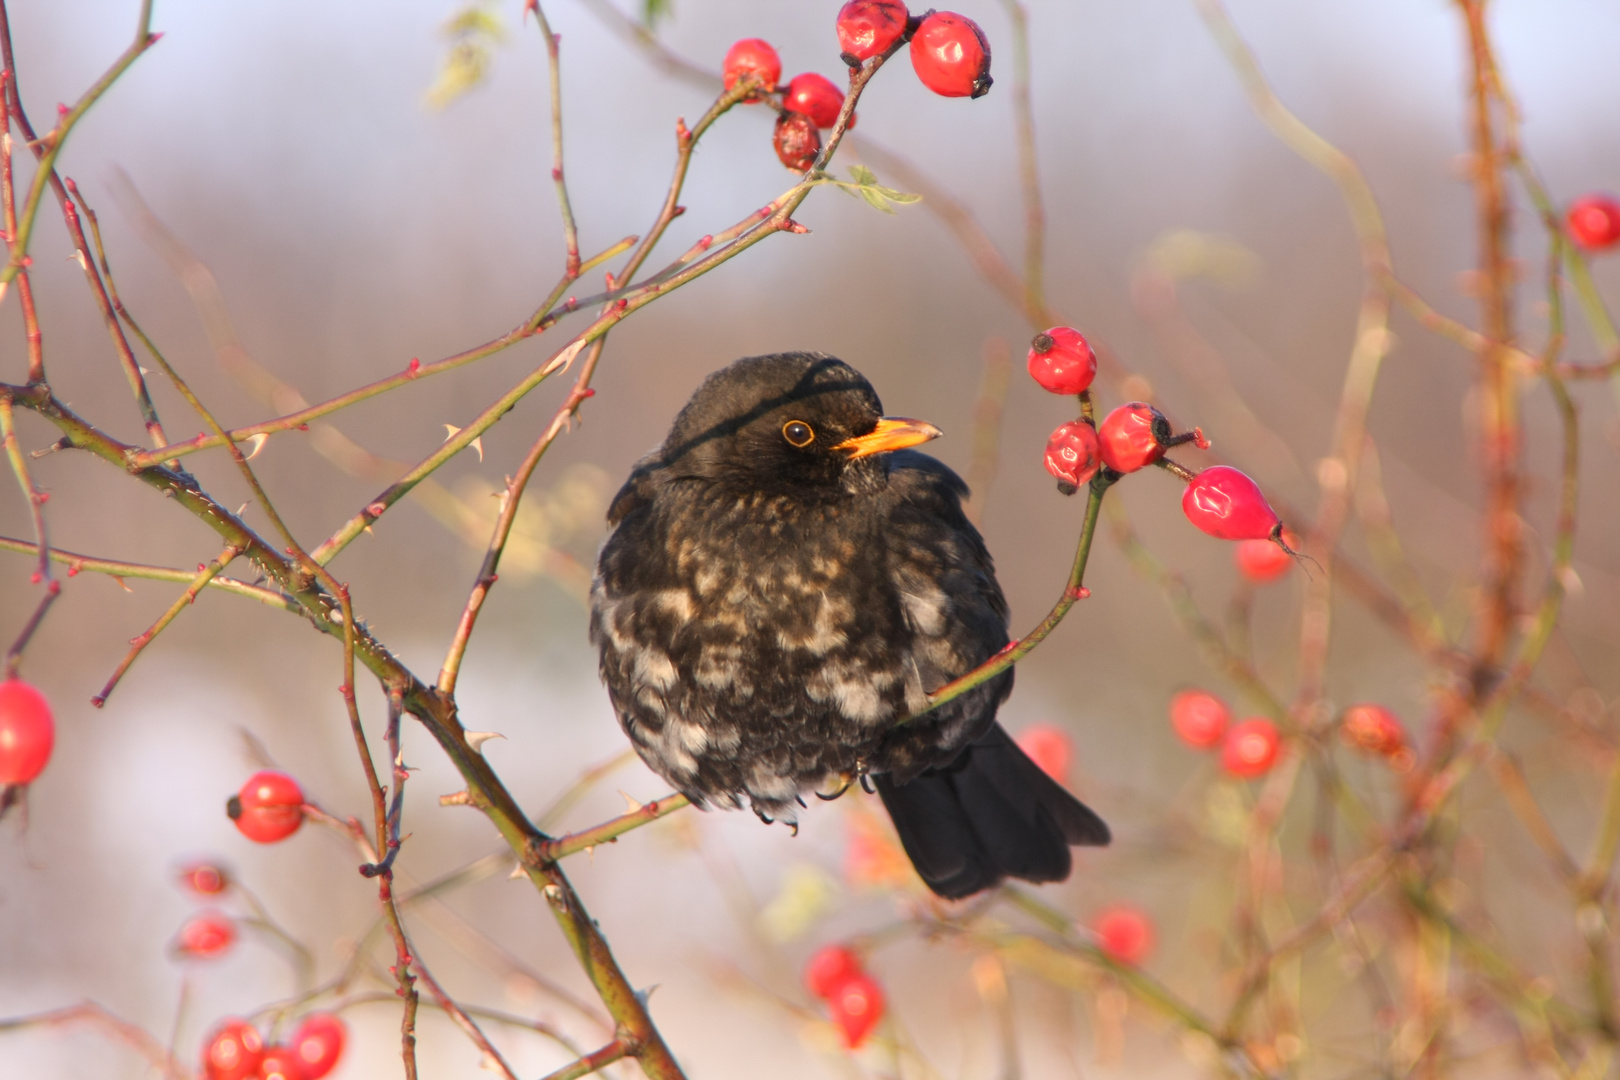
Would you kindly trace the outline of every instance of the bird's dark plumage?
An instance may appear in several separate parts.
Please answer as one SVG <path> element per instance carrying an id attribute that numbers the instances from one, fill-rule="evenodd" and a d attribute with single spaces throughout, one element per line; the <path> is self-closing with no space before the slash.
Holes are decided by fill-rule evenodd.
<path id="1" fill-rule="evenodd" d="M 795 820 L 801 792 L 837 790 L 858 776 L 872 776 L 916 870 L 935 892 L 954 899 L 1012 877 L 1035 881 L 1062 880 L 1070 871 L 1070 845 L 1108 843 L 1105 823 L 1031 762 L 993 719 L 1012 686 L 1011 670 L 908 724 L 896 721 L 926 706 L 926 694 L 990 657 L 1007 644 L 1007 608 L 982 539 L 961 511 L 965 485 L 948 467 L 906 447 L 938 434 L 926 424 L 886 420 L 871 384 L 841 360 L 816 354 L 792 353 L 742 359 L 708 377 L 677 417 L 663 445 L 639 462 L 613 502 L 592 590 L 591 633 L 615 710 L 642 759 L 698 805 L 749 806 L 766 819 Z"/>

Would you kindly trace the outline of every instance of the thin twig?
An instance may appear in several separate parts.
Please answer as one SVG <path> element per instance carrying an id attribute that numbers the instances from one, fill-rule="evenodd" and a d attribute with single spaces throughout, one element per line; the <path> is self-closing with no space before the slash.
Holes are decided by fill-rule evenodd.
<path id="1" fill-rule="evenodd" d="M 194 603 L 197 596 L 207 584 L 215 578 L 242 553 L 242 547 L 227 544 L 218 556 L 206 564 L 201 564 L 185 590 L 149 628 L 131 641 L 131 648 L 120 662 L 99 693 L 91 698 L 91 704 L 100 708 L 132 664 L 150 643 L 183 611 Z"/>
<path id="2" fill-rule="evenodd" d="M 535 845 L 534 858 L 544 862 L 553 862 L 580 851 L 588 851 L 601 844 L 613 842 L 621 835 L 657 820 L 690 804 L 688 798 L 681 794 L 672 794 L 641 805 L 635 809 L 599 825 Z"/>
<path id="3" fill-rule="evenodd" d="M 555 185 L 563 225 L 566 257 L 565 262 L 565 276 L 571 279 L 577 278 L 581 271 L 577 224 L 572 209 L 565 178 L 562 127 L 562 112 L 560 78 L 560 37 L 554 34 L 538 0 L 527 0 L 526 9 L 533 11 L 544 38 L 548 57 L 551 125 L 553 149 L 552 179 Z"/>
<path id="4" fill-rule="evenodd" d="M 636 1046 L 630 1039 L 621 1037 L 592 1053 L 546 1075 L 542 1080 L 576 1080 L 595 1072 L 631 1054 Z"/>

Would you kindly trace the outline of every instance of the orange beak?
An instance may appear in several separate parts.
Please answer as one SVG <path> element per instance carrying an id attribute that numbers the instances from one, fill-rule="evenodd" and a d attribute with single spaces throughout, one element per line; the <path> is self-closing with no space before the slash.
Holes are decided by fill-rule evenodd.
<path id="1" fill-rule="evenodd" d="M 847 451 L 852 459 L 877 453 L 903 449 L 929 441 L 943 434 L 937 427 L 924 421 L 900 417 L 880 418 L 874 430 L 865 435 L 850 438 L 834 446 L 833 449 Z"/>

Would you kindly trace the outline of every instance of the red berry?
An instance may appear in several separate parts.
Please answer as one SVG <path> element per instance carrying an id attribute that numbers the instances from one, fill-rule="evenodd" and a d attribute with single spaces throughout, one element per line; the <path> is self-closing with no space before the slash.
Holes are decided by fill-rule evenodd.
<path id="1" fill-rule="evenodd" d="M 1028 373 L 1045 389 L 1056 394 L 1077 394 L 1089 387 L 1096 373 L 1097 363 L 1093 350 L 1078 331 L 1069 327 L 1054 327 L 1034 337 L 1028 356 Z"/>
<path id="2" fill-rule="evenodd" d="M 847 1047 L 852 1050 L 858 1048 L 880 1021 L 885 1010 L 885 1000 L 881 988 L 871 976 L 863 972 L 846 979 L 833 988 L 828 999 L 832 1018 L 842 1032 Z"/>
<path id="3" fill-rule="evenodd" d="M 1135 966 L 1143 962 L 1152 951 L 1155 941 L 1153 925 L 1147 915 L 1133 907 L 1121 905 L 1106 909 L 1093 920 L 1093 930 L 1100 949 L 1111 958 L 1121 964 Z"/>
<path id="4" fill-rule="evenodd" d="M 1152 405 L 1141 402 L 1132 402 L 1120 406 L 1109 413 L 1098 429 L 1101 457 L 1104 464 L 1116 472 L 1127 473 L 1138 470 L 1159 460 L 1164 453 L 1172 432 L 1168 420 Z"/>
<path id="5" fill-rule="evenodd" d="M 202 1060 L 202 1073 L 206 1080 L 243 1080 L 256 1074 L 264 1052 L 263 1044 L 259 1032 L 250 1024 L 240 1019 L 230 1019 L 221 1023 L 208 1037 Z"/>
<path id="6" fill-rule="evenodd" d="M 951 12 L 935 12 L 924 18 L 912 37 L 910 51 L 913 68 L 926 87 L 943 96 L 977 98 L 988 92 L 993 82 L 989 74 L 990 47 L 980 27 L 970 18 Z"/>
<path id="7" fill-rule="evenodd" d="M 775 49 L 762 39 L 752 38 L 737 41 L 727 52 L 722 69 L 724 88 L 730 91 L 738 81 L 747 76 L 753 76 L 758 87 L 745 101 L 758 101 L 760 94 L 774 91 L 781 75 L 781 61 Z"/>
<path id="8" fill-rule="evenodd" d="M 1037 724 L 1025 729 L 1016 740 L 1018 746 L 1040 769 L 1060 784 L 1067 784 L 1072 756 L 1072 743 L 1068 734 L 1054 725 Z"/>
<path id="9" fill-rule="evenodd" d="M 48 701 L 37 688 L 17 678 L 9 678 L 0 683 L 0 785 L 29 783 L 39 776 L 48 762 L 54 745 L 54 720 Z"/>
<path id="10" fill-rule="evenodd" d="M 1282 577 L 1293 566 L 1293 555 L 1283 545 L 1292 548 L 1296 546 L 1295 539 L 1285 534 L 1282 545 L 1272 539 L 1253 539 L 1241 541 L 1234 546 L 1234 559 L 1240 573 L 1247 579 L 1258 584 L 1269 583 Z"/>
<path id="11" fill-rule="evenodd" d="M 1341 731 L 1344 741 L 1352 747 L 1377 756 L 1392 757 L 1401 751 L 1406 745 L 1405 731 L 1399 719 L 1387 708 L 1376 704 L 1360 704 L 1348 708 L 1343 715 Z"/>
<path id="12" fill-rule="evenodd" d="M 1242 779 L 1252 779 L 1268 773 L 1277 760 L 1280 750 L 1280 737 L 1272 722 L 1263 718 L 1256 717 L 1244 720 L 1231 727 L 1226 734 L 1222 748 L 1221 765 L 1229 774 Z"/>
<path id="13" fill-rule="evenodd" d="M 340 1018 L 331 1013 L 313 1013 L 306 1017 L 292 1035 L 289 1044 L 302 1070 L 305 1080 L 319 1080 L 333 1070 L 342 1054 L 347 1036 L 346 1026 Z"/>
<path id="14" fill-rule="evenodd" d="M 821 149 L 821 140 L 814 121 L 808 116 L 795 112 L 781 112 L 777 118 L 774 134 L 774 145 L 778 158 L 786 167 L 797 172 L 803 172 L 811 167 Z"/>
<path id="15" fill-rule="evenodd" d="M 211 863 L 196 863 L 182 868 L 179 874 L 181 886 L 200 895 L 213 895 L 224 891 L 231 884 L 224 868 Z"/>
<path id="16" fill-rule="evenodd" d="M 1268 539 L 1280 535 L 1280 520 L 1255 482 L 1239 470 L 1226 466 L 1213 466 L 1202 470 L 1188 485 L 1182 500 L 1184 513 L 1195 526 L 1213 537 L 1228 540 Z"/>
<path id="17" fill-rule="evenodd" d="M 1202 750 L 1212 748 L 1220 742 L 1230 723 L 1230 711 L 1224 702 L 1213 694 L 1200 690 L 1185 690 L 1176 694 L 1170 701 L 1170 717 L 1173 728 L 1179 737 L 1191 747 Z"/>
<path id="18" fill-rule="evenodd" d="M 851 0 L 839 10 L 836 26 L 841 52 L 846 59 L 851 58 L 857 63 L 884 52 L 902 35 L 909 19 L 909 14 L 904 4 L 896 0 Z"/>
<path id="19" fill-rule="evenodd" d="M 861 973 L 863 966 L 858 955 L 847 946 L 831 945 L 818 950 L 808 961 L 804 970 L 805 985 L 815 997 L 826 1000 L 840 984 Z"/>
<path id="20" fill-rule="evenodd" d="M 308 1075 L 305 1071 L 294 1049 L 287 1046 L 275 1045 L 267 1048 L 260 1062 L 257 1074 L 258 1080 L 308 1080 Z"/>
<path id="21" fill-rule="evenodd" d="M 1091 425 L 1080 419 L 1061 425 L 1053 431 L 1047 442 L 1044 460 L 1046 470 L 1057 478 L 1059 490 L 1066 494 L 1071 494 L 1095 475 L 1100 467 L 1097 435 Z"/>
<path id="22" fill-rule="evenodd" d="M 1579 247 L 1593 251 L 1605 249 L 1620 243 L 1620 202 L 1608 195 L 1592 194 L 1576 199 L 1570 204 L 1566 216 L 1566 227 L 1572 239 Z"/>
<path id="23" fill-rule="evenodd" d="M 212 958 L 223 954 L 236 941 L 236 927 L 230 918 L 217 912 L 203 912 L 193 917 L 182 926 L 175 940 L 174 946 L 177 952 L 185 956 L 197 958 Z"/>
<path id="24" fill-rule="evenodd" d="M 243 835 L 259 843 L 272 843 L 286 838 L 298 830 L 303 820 L 303 795 L 296 781 L 285 774 L 270 769 L 253 775 L 227 804 L 227 812 Z"/>
<path id="25" fill-rule="evenodd" d="M 816 73 L 805 73 L 796 76 L 789 82 L 784 92 L 783 107 L 788 111 L 805 115 L 811 119 L 817 127 L 825 129 L 833 127 L 844 103 L 844 93 L 830 80 Z M 852 114 L 849 127 L 853 128 L 855 119 Z"/>

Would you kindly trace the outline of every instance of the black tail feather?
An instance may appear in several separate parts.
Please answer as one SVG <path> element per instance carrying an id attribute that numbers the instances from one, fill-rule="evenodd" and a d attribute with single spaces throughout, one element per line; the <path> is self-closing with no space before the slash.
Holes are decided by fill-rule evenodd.
<path id="1" fill-rule="evenodd" d="M 1110 829 L 1099 817 L 1033 763 L 1000 726 L 994 725 L 948 766 L 925 772 L 901 785 L 880 774 L 873 779 L 908 856 L 925 883 L 940 896 L 956 900 L 992 886 L 1009 876 L 1032 882 L 1064 881 L 1072 868 L 1070 845 L 1103 846 L 1111 841 Z"/>

